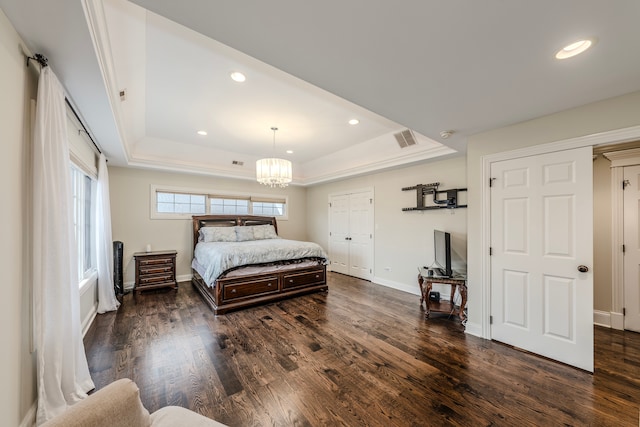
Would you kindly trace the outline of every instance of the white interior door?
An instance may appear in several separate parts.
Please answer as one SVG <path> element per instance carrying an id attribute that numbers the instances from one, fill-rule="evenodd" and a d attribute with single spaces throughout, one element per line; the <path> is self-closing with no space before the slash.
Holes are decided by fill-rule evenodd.
<path id="1" fill-rule="evenodd" d="M 491 190 L 491 338 L 589 371 L 593 371 L 593 277 L 591 271 L 580 272 L 581 266 L 592 267 L 593 241 L 592 148 L 586 147 L 570 150 L 492 163 L 491 172 L 493 183 Z"/>
<path id="2" fill-rule="evenodd" d="M 350 194 L 349 225 L 349 241 L 350 245 L 349 270 L 348 274 L 357 277 L 369 280 L 372 278 L 373 244 L 372 246 L 373 236 L 373 200 L 371 192 Z"/>
<path id="3" fill-rule="evenodd" d="M 373 191 L 367 191 L 346 194 L 332 195 L 329 199 L 329 256 L 331 264 L 331 270 L 337 272 L 369 280 L 373 277 Z"/>
<path id="4" fill-rule="evenodd" d="M 338 195 L 330 197 L 329 220 L 329 254 L 331 270 L 337 272 L 344 274 L 349 274 L 349 268 L 349 195 Z"/>
<path id="5" fill-rule="evenodd" d="M 624 257 L 624 269 L 623 273 L 625 313 L 624 318 L 624 329 L 640 332 L 640 238 L 638 234 L 640 230 L 639 224 L 640 196 L 640 166 L 623 167 L 625 184 L 623 200 L 624 206 L 623 214 L 624 218 L 623 224 L 624 244 L 625 248 Z"/>

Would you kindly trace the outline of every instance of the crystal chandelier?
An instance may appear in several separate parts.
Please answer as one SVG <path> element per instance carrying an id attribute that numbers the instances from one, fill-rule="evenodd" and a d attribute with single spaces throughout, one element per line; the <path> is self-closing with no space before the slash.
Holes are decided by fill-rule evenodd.
<path id="1" fill-rule="evenodd" d="M 256 161 L 256 167 L 257 181 L 262 184 L 268 185 L 271 187 L 286 187 L 292 180 L 292 165 L 289 160 L 277 158 L 264 158 Z M 273 149 L 275 154 L 275 134 L 278 128 L 272 126 L 273 136 Z"/>

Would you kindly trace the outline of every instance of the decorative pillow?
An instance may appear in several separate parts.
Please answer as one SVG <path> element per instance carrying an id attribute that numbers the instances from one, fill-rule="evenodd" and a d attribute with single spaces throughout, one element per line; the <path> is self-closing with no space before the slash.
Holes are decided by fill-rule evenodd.
<path id="1" fill-rule="evenodd" d="M 254 227 L 250 226 L 236 226 L 235 229 L 237 241 L 241 242 L 242 241 L 248 241 L 255 240 L 254 233 Z"/>
<path id="2" fill-rule="evenodd" d="M 200 237 L 199 241 L 208 242 L 233 242 L 237 241 L 235 227 L 202 227 L 199 233 Z"/>
<path id="3" fill-rule="evenodd" d="M 253 230 L 254 239 L 256 240 L 271 239 L 275 239 L 279 238 L 277 234 L 273 225 L 268 224 L 266 225 L 262 225 L 252 226 Z"/>

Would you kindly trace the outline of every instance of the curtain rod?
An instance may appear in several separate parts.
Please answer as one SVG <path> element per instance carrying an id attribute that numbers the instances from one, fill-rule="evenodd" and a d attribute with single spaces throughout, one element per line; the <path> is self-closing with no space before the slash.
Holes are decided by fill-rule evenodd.
<path id="1" fill-rule="evenodd" d="M 98 154 L 102 154 L 102 150 L 100 148 L 96 143 L 89 132 L 73 106 L 67 96 L 65 96 L 65 100 L 66 104 L 70 109 L 82 127 L 83 128 L 78 130 L 79 133 L 84 132 L 90 140 L 93 146 Z M 24 53 L 26 57 L 26 66 L 28 67 L 31 60 L 35 61 L 43 68 L 48 66 L 48 59 L 44 55 L 36 53 L 33 57 L 29 56 L 28 54 Z"/>

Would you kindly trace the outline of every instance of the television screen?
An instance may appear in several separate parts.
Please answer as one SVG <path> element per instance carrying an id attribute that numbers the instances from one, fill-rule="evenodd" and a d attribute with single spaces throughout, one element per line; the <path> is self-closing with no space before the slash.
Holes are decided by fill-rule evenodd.
<path id="1" fill-rule="evenodd" d="M 450 234 L 439 230 L 434 230 L 434 243 L 435 261 L 436 267 L 440 275 L 448 277 L 452 276 L 451 259 Z"/>

